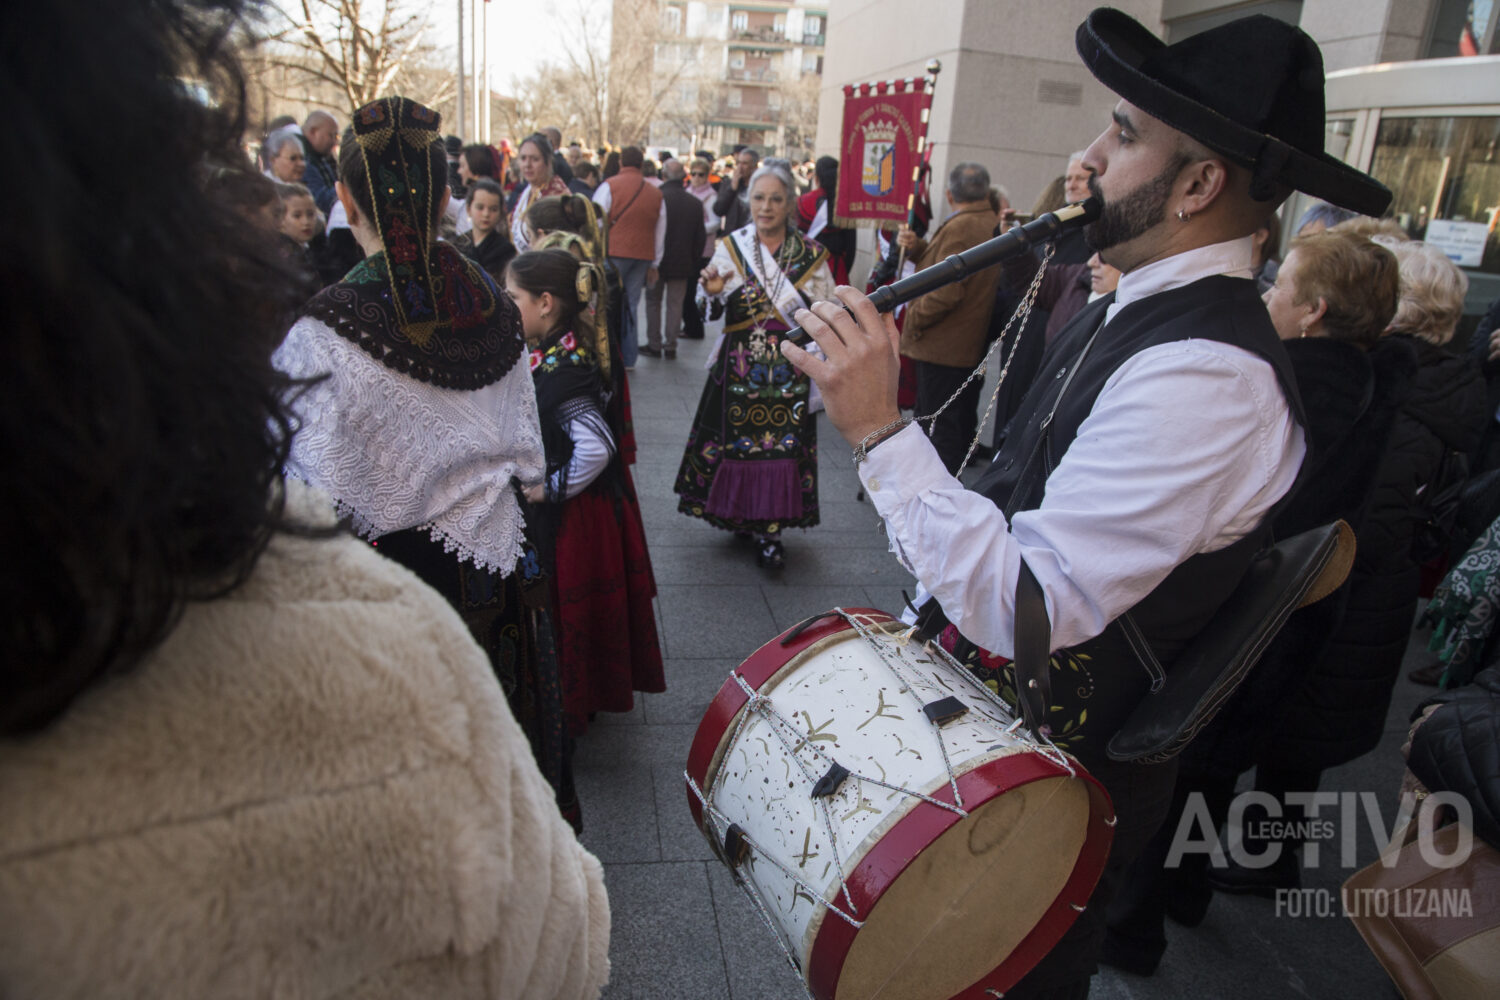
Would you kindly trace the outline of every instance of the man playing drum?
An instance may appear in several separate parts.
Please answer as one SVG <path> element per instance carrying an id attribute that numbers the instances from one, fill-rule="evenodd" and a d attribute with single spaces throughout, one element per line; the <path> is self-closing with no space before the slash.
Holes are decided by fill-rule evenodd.
<path id="1" fill-rule="evenodd" d="M 854 448 L 861 479 L 887 529 L 893 552 L 918 579 L 923 625 L 943 631 L 959 658 L 993 674 L 1003 695 L 1014 701 L 1016 681 L 996 657 L 1013 656 L 1019 581 L 1034 578 L 1044 598 L 1053 651 L 1047 729 L 1109 789 L 1119 818 L 1109 862 L 1086 911 L 1054 951 L 1006 996 L 1057 998 L 1086 997 L 1103 933 L 1103 912 L 1123 869 L 1159 825 L 1171 795 L 1175 764 L 1113 761 L 1104 746 L 1178 653 L 1214 617 L 1268 537 L 1268 520 L 1295 485 L 1306 449 L 1291 370 L 1251 278 L 1252 235 L 1294 189 L 1377 216 L 1391 199 L 1384 187 L 1323 153 L 1323 66 L 1318 46 L 1299 29 L 1265 16 L 1249 17 L 1166 46 L 1127 15 L 1100 8 L 1077 29 L 1077 47 L 1088 68 L 1120 98 L 1108 126 L 1083 157 L 1103 213 L 1084 233 L 1103 260 L 1123 272 L 1117 292 L 1088 306 L 1055 338 L 989 469 L 970 490 L 948 473 L 925 436 L 902 419 L 896 405 L 899 342 L 894 325 L 853 288 L 838 288 L 839 303 L 820 302 L 796 316 L 828 356 L 823 361 L 786 342 L 782 350 L 821 388 L 829 417 Z"/>

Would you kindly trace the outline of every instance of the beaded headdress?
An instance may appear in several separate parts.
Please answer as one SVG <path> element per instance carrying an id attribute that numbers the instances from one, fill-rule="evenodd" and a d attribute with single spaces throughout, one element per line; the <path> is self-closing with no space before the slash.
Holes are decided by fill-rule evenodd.
<path id="1" fill-rule="evenodd" d="M 308 303 L 303 313 L 325 323 L 389 367 L 420 380 L 447 388 L 476 389 L 497 381 L 518 361 L 523 347 L 519 316 L 513 304 L 481 269 L 447 243 L 432 239 L 432 229 L 446 185 L 446 172 L 433 174 L 433 149 L 440 140 L 441 115 L 405 97 L 387 97 L 361 107 L 352 115 L 352 136 L 365 163 L 365 191 L 384 249 L 356 266 L 342 281 L 325 289 Z"/>
<path id="2" fill-rule="evenodd" d="M 431 174 L 430 159 L 431 147 L 440 137 L 441 117 L 437 112 L 401 97 L 388 97 L 366 105 L 354 113 L 352 131 L 366 161 L 366 178 L 376 225 L 387 252 L 393 306 L 398 314 L 400 326 L 414 343 L 425 348 L 437 327 L 439 283 L 429 254 L 430 234 L 440 190 Z"/>

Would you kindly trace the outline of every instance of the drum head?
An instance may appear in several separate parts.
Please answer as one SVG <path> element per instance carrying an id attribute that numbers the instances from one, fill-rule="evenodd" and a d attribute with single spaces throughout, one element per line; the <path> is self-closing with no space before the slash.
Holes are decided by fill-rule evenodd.
<path id="1" fill-rule="evenodd" d="M 1090 799 L 1087 783 L 1062 776 L 1031 782 L 983 804 L 932 842 L 885 890 L 850 947 L 835 992 L 836 1000 L 871 1000 L 875 998 L 946 998 L 956 996 L 992 972 L 1037 928 L 1074 873 L 1089 825 Z"/>

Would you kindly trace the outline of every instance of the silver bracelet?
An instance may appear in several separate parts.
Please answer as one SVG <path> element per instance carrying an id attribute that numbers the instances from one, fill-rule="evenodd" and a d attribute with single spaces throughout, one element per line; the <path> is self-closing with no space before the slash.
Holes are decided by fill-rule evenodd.
<path id="1" fill-rule="evenodd" d="M 865 436 L 853 450 L 853 464 L 857 467 L 867 459 L 869 449 L 897 431 L 903 429 L 912 422 L 910 417 L 901 417 Z"/>

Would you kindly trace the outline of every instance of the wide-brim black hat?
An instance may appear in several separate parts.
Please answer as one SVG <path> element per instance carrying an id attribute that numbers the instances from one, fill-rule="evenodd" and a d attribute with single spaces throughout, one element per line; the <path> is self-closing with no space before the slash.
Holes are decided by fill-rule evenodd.
<path id="1" fill-rule="evenodd" d="M 1261 14 L 1242 18 L 1167 45 L 1127 14 L 1111 8 L 1098 8 L 1077 28 L 1076 43 L 1081 59 L 1105 86 L 1132 104 L 1253 172 L 1251 194 L 1268 201 L 1279 183 L 1362 214 L 1380 216 L 1393 198 L 1387 187 L 1324 152 L 1325 118 L 1323 61 L 1316 43 L 1297 27 Z"/>

